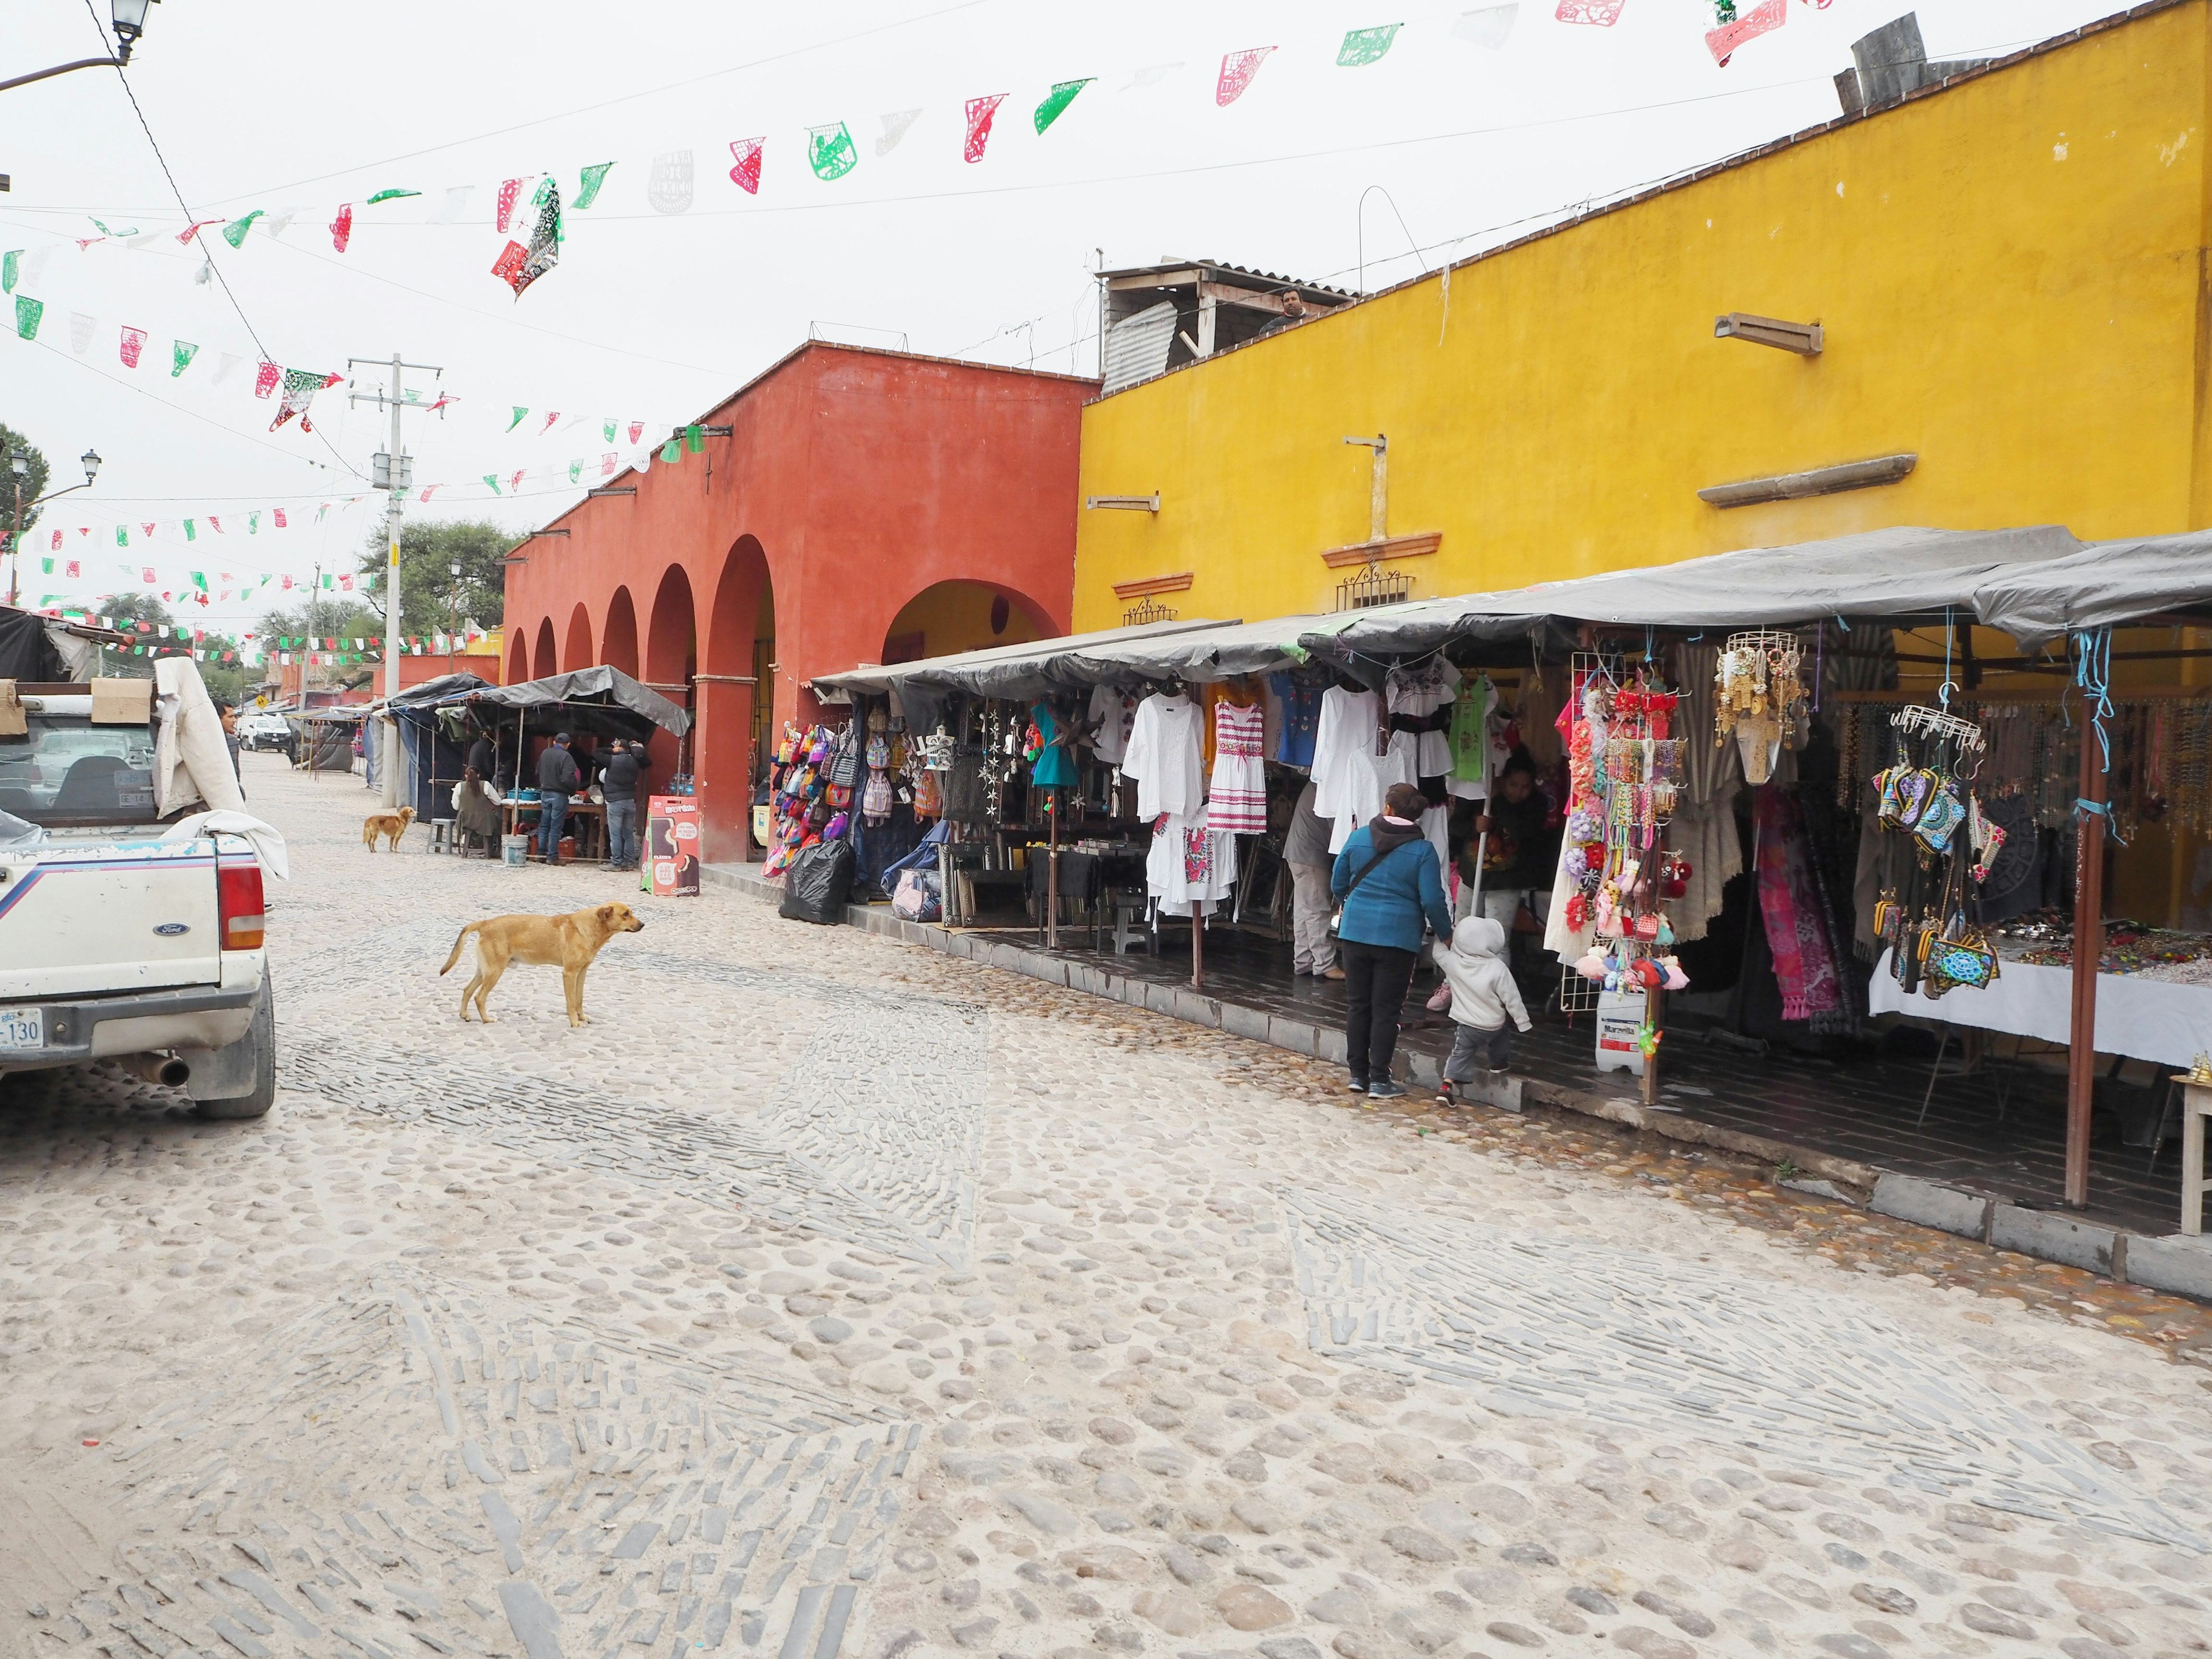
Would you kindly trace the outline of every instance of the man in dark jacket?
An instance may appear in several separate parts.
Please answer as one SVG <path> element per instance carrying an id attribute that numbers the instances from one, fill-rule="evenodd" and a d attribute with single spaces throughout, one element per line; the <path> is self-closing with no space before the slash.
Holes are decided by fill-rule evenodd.
<path id="1" fill-rule="evenodd" d="M 570 734 L 564 732 L 557 733 L 538 758 L 538 782 L 540 796 L 538 840 L 541 858 L 550 863 L 556 860 L 567 814 L 569 794 L 580 787 L 582 778 L 576 763 L 569 751 Z"/>
<path id="2" fill-rule="evenodd" d="M 607 834 L 607 870 L 635 870 L 638 863 L 638 798 L 644 766 L 641 744 L 617 738 L 601 777 Z"/>
<path id="3" fill-rule="evenodd" d="M 465 762 L 465 767 L 474 769 L 482 779 L 488 781 L 492 779 L 498 769 L 496 746 L 491 733 L 480 730 L 468 749 Z"/>

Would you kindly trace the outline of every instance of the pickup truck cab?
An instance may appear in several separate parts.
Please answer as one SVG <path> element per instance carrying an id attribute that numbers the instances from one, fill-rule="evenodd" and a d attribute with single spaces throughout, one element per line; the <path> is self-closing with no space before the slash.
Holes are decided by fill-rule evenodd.
<path id="1" fill-rule="evenodd" d="M 184 1088 L 204 1118 L 256 1118 L 268 1112 L 276 1090 L 273 1000 L 265 951 L 263 869 L 250 842 L 223 833 L 164 841 L 155 785 L 158 727 L 149 708 L 136 722 L 118 723 L 112 706 L 96 713 L 90 684 L 16 685 L 20 715 L 0 724 L 0 1075 L 110 1059 L 150 1079 Z"/>

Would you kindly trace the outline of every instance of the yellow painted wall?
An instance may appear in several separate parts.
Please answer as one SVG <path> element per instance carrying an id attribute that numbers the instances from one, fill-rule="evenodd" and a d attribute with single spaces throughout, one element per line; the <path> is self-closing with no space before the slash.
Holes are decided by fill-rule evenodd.
<path id="1" fill-rule="evenodd" d="M 1337 579 L 1319 554 L 1367 536 L 1369 453 L 1343 445 L 1345 434 L 1389 434 L 1390 532 L 1443 532 L 1439 554 L 1401 563 L 1424 598 L 1904 523 L 1971 529 L 2057 521 L 2086 538 L 2176 531 L 2211 523 L 2200 316 L 2207 204 L 2207 4 L 2191 0 L 1457 269 L 1422 282 L 1097 402 L 1084 411 L 1082 493 L 1162 495 L 1160 514 L 1081 513 L 1073 629 L 1115 626 L 1125 607 L 1112 583 L 1190 570 L 1194 586 L 1170 601 L 1186 617 L 1261 618 L 1332 606 Z M 1698 500 L 1700 486 L 1917 451 L 1918 469 L 1899 485 L 1723 512 Z M 1732 310 L 1825 325 L 1827 349 L 1815 359 L 1711 336 L 1715 316 Z"/>
<path id="2" fill-rule="evenodd" d="M 1036 614 L 1021 595 L 990 584 L 955 580 L 933 585 L 908 602 L 886 631 L 886 641 L 917 632 L 924 635 L 921 656 L 933 656 L 989 647 L 1027 643 L 1054 633 L 1048 620 Z M 1009 604 L 1004 629 L 994 634 L 990 624 L 994 601 L 1003 594 Z"/>

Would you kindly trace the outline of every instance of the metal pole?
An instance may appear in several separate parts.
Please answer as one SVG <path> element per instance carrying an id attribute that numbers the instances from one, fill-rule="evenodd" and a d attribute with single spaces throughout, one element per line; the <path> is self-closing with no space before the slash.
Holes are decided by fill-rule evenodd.
<path id="1" fill-rule="evenodd" d="M 403 441 L 401 415 L 403 392 L 401 356 L 395 351 L 392 362 L 389 453 L 391 456 L 387 511 L 387 566 L 386 586 L 384 657 L 386 704 L 398 694 L 400 669 L 397 644 L 400 617 L 401 580 L 400 557 L 403 496 L 400 461 Z M 382 800 L 388 809 L 399 805 L 400 744 L 398 724 L 388 708 L 383 720 L 383 748 Z"/>
<path id="2" fill-rule="evenodd" d="M 1046 800 L 1048 822 L 1048 848 L 1047 940 L 1048 949 L 1057 949 L 1057 911 L 1059 895 L 1059 875 L 1057 858 L 1059 812 L 1056 809 L 1060 793 L 1056 789 L 1047 792 Z"/>
<path id="3" fill-rule="evenodd" d="M 13 520 L 9 542 L 9 571 L 8 603 L 12 607 L 17 604 L 20 567 L 20 542 L 21 532 L 22 490 L 21 482 L 19 478 L 15 483 Z"/>
<path id="4" fill-rule="evenodd" d="M 2069 1065 L 2064 1201 L 2070 1207 L 2085 1208 L 2088 1203 L 2089 1143 L 2096 1067 L 2095 1027 L 2099 967 L 2101 960 L 2105 820 L 2101 811 L 2078 811 Z M 2080 738 L 2079 795 L 2092 808 L 2105 803 L 2106 780 L 2094 726 L 2086 718 L 2076 725 Z"/>

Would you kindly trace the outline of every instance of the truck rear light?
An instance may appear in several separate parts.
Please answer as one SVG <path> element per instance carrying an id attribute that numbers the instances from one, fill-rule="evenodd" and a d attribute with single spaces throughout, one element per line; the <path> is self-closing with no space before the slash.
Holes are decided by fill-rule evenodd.
<path id="1" fill-rule="evenodd" d="M 219 858 L 217 866 L 218 903 L 222 950 L 256 950 L 263 948 L 265 915 L 263 877 L 258 860 L 250 856 L 241 859 Z"/>

